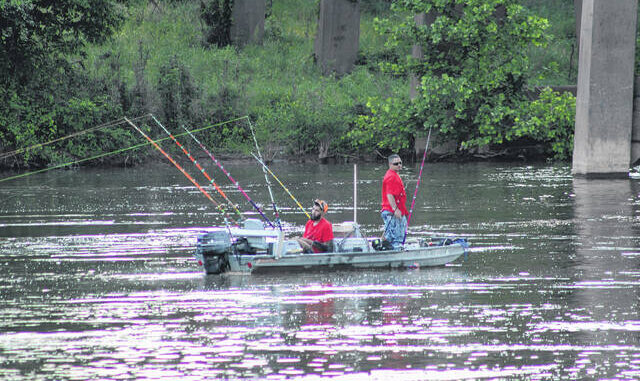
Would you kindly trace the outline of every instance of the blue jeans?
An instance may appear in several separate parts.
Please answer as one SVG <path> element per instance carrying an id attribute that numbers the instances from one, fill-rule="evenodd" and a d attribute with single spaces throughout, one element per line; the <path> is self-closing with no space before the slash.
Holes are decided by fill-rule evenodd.
<path id="1" fill-rule="evenodd" d="M 406 216 L 402 216 L 402 218 L 396 218 L 392 212 L 386 211 L 382 211 L 381 216 L 384 223 L 384 233 L 383 238 L 390 242 L 393 245 L 394 249 L 401 249 L 405 236 L 405 232 L 407 224 Z"/>

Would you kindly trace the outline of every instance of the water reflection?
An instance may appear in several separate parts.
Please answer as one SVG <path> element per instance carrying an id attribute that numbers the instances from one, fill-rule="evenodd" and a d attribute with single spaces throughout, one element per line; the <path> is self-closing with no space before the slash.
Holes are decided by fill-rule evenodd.
<path id="1" fill-rule="evenodd" d="M 590 180 L 578 178 L 574 180 L 576 230 L 579 237 L 577 248 L 577 258 L 582 268 L 589 272 L 585 277 L 590 280 L 600 275 L 601 279 L 636 267 L 637 262 L 632 260 L 629 254 L 638 245 L 638 205 L 634 202 L 638 197 L 638 187 L 637 182 L 628 180 Z"/>
<path id="2" fill-rule="evenodd" d="M 638 371 L 618 370 L 632 366 L 640 355 L 640 349 L 634 348 L 618 353 L 613 360 L 610 353 L 600 351 L 595 347 L 623 345 L 637 345 L 637 335 L 628 333 L 639 331 L 637 302 L 639 295 L 639 257 L 628 254 L 635 252 L 640 244 L 637 221 L 638 209 L 635 201 L 638 195 L 637 183 L 629 180 L 591 180 L 576 177 L 573 182 L 575 197 L 575 226 L 577 235 L 575 261 L 575 279 L 564 287 L 571 289 L 571 297 L 568 301 L 571 307 L 561 320 L 538 324 L 538 330 L 557 337 L 561 337 L 567 342 L 577 342 L 585 346 L 585 350 L 575 352 L 571 363 L 567 370 L 573 378 L 587 378 L 595 374 L 607 373 L 610 377 L 625 378 L 638 376 Z M 616 367 L 610 370 L 605 363 L 615 361 Z"/>
<path id="3" fill-rule="evenodd" d="M 640 373 L 640 313 L 638 309 L 640 241 L 640 189 L 635 181 L 609 182 L 573 180 L 567 167 L 478 164 L 429 164 L 415 207 L 410 234 L 455 233 L 469 237 L 474 247 L 468 259 L 434 269 L 290 273 L 250 276 L 204 276 L 191 258 L 196 235 L 223 219 L 171 166 L 146 169 L 69 171 L 43 185 L 28 179 L 0 186 L 0 259 L 4 270 L 0 277 L 0 379 L 173 379 L 238 378 L 441 379 L 635 379 Z M 352 165 L 320 166 L 274 164 L 272 168 L 304 205 L 321 196 L 330 203 L 329 219 L 336 222 L 352 219 Z M 379 195 L 384 165 L 362 165 L 359 169 L 359 221 L 368 235 L 380 234 Z M 261 169 L 240 163 L 225 165 L 254 200 L 269 204 Z M 307 219 L 283 191 L 273 188 L 289 233 L 299 233 Z M 408 167 L 403 175 L 410 190 L 416 183 L 418 167 Z M 243 200 L 230 184 L 220 184 L 232 199 Z M 246 204 L 242 210 L 257 218 Z"/>

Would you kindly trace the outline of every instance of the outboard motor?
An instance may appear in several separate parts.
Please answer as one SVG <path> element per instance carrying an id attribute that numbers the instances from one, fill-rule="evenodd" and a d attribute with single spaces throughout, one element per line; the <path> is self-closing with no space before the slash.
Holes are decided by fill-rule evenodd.
<path id="1" fill-rule="evenodd" d="M 207 274 L 219 274 L 227 270 L 228 265 L 226 255 L 231 250 L 231 241 L 228 232 L 220 230 L 207 233 L 198 237 L 196 251 L 196 258 L 202 258 L 203 265 Z"/>

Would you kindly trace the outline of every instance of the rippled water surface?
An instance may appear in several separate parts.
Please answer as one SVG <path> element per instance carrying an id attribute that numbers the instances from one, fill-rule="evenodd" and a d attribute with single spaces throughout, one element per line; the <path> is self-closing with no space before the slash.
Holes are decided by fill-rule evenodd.
<path id="1" fill-rule="evenodd" d="M 410 228 L 411 235 L 454 234 L 467 237 L 473 246 L 468 256 L 444 267 L 403 270 L 308 272 L 261 275 L 204 276 L 192 258 L 197 234 L 224 221 L 216 210 L 176 169 L 162 165 L 131 169 L 56 171 L 0 183 L 0 379 L 63 380 L 179 379 L 196 380 L 207 378 L 435 380 L 484 379 L 608 379 L 627 380 L 640 379 L 640 181 L 573 179 L 567 167 L 490 164 L 427 164 Z M 330 206 L 329 221 L 353 220 L 353 169 L 352 165 L 274 164 L 272 169 L 306 208 L 314 198 L 326 199 Z M 369 235 L 380 235 L 379 195 L 384 166 L 371 164 L 358 167 L 358 220 Z M 250 196 L 267 208 L 270 204 L 262 171 L 250 162 L 226 167 Z M 276 183 L 273 191 L 289 234 L 300 234 L 306 217 Z M 224 190 L 249 216 L 259 217 L 241 195 L 219 172 L 207 166 Z M 403 173 L 411 197 L 416 183 L 417 166 Z"/>

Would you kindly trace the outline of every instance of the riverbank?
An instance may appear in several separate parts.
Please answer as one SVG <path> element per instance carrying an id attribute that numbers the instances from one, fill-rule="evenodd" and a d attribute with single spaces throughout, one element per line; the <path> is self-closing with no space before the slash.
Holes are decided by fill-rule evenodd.
<path id="1" fill-rule="evenodd" d="M 362 127 L 360 121 L 373 113 L 376 98 L 393 98 L 405 103 L 408 96 L 409 80 L 407 74 L 386 71 L 381 68 L 405 58 L 411 47 L 402 45 L 391 48 L 386 37 L 378 33 L 376 19 L 401 20 L 405 15 L 392 12 L 387 1 L 362 1 L 358 60 L 352 72 L 342 77 L 321 75 L 313 60 L 313 46 L 317 25 L 317 3 L 304 0 L 269 1 L 263 44 L 242 47 L 206 45 L 203 39 L 205 31 L 198 2 L 144 1 L 131 3 L 125 8 L 124 19 L 112 36 L 81 47 L 77 54 L 68 57 L 63 70 L 44 70 L 23 88 L 15 84 L 0 90 L 9 103 L 0 105 L 0 117 L 8 132 L 0 135 L 0 151 L 18 150 L 82 131 L 126 115 L 137 116 L 152 113 L 169 127 L 202 126 L 249 115 L 266 156 L 273 159 L 335 161 L 356 157 L 375 160 L 382 137 L 371 144 L 350 133 Z M 547 47 L 531 46 L 527 54 L 532 63 L 521 79 L 530 87 L 549 84 L 562 85 L 575 83 L 570 32 L 572 14 L 570 5 L 549 0 L 540 2 L 528 1 L 527 5 L 534 13 L 552 21 L 547 33 L 552 37 Z M 79 160 L 136 144 L 140 138 L 126 126 L 119 126 L 102 133 L 0 161 L 4 167 L 41 168 L 69 160 Z M 393 150 L 404 144 L 405 156 L 410 157 L 414 149 L 410 141 L 424 132 L 424 121 L 413 120 L 410 128 L 401 120 L 395 120 L 392 130 L 402 137 Z M 250 148 L 246 136 L 225 129 L 211 138 L 210 146 L 234 150 L 238 142 Z M 503 156 L 504 148 L 482 153 L 472 152 L 460 155 L 450 151 L 438 160 L 458 160 L 467 156 L 478 159 L 488 155 Z M 130 155 L 121 159 L 99 161 L 96 165 L 129 165 L 145 160 L 144 156 Z M 557 110 L 546 108 L 542 115 L 556 114 Z M 570 140 L 562 130 L 560 139 L 567 144 Z M 534 135 L 543 144 L 552 145 L 542 136 Z M 534 127 L 529 126 L 521 131 L 527 133 Z M 469 115 L 469 125 L 475 122 Z"/>

